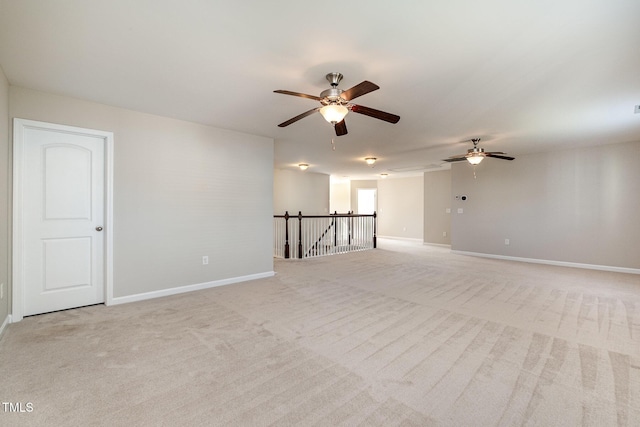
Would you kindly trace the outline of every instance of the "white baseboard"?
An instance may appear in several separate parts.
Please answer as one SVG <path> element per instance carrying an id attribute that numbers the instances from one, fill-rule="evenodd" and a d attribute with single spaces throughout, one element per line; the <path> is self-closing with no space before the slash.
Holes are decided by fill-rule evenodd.
<path id="1" fill-rule="evenodd" d="M 440 247 L 451 248 L 451 245 L 449 244 L 440 244 L 436 243 L 424 242 L 423 245 L 432 246 Z"/>
<path id="2" fill-rule="evenodd" d="M 143 293 L 120 297 L 115 297 L 106 305 L 115 305 L 139 301 L 168 296 L 205 289 L 258 279 L 270 277 L 275 275 L 274 271 L 267 272 L 243 276 L 236 277 L 203 283 L 178 287 Z"/>
<path id="3" fill-rule="evenodd" d="M 634 274 L 640 274 L 640 269 L 629 268 L 623 267 L 609 266 L 589 264 L 559 261 L 527 258 L 507 256 L 464 251 L 452 250 L 451 253 L 462 255 L 464 255 L 497 259 L 532 263 L 566 267 L 587 269 Z"/>
<path id="4" fill-rule="evenodd" d="M 378 235 L 377 238 L 393 240 L 398 240 L 412 242 L 419 243 L 423 243 L 423 239 L 413 238 L 400 237 L 392 236 L 382 236 Z"/>
<path id="5" fill-rule="evenodd" d="M 7 316 L 0 327 L 0 339 L 1 339 L 5 330 L 7 326 L 7 325 L 11 323 L 11 315 L 7 315 Z"/>

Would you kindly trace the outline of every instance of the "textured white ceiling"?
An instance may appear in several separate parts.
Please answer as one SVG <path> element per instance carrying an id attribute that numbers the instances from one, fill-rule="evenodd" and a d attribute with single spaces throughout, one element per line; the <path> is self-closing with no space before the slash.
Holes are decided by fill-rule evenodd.
<path id="1" fill-rule="evenodd" d="M 395 177 L 414 172 L 392 172 L 440 165 L 442 158 L 465 152 L 468 147 L 459 142 L 480 136 L 483 148 L 515 155 L 573 147 L 640 140 L 640 114 L 634 114 L 634 106 L 640 104 L 640 0 L 525 0 L 373 1 L 307 1 L 101 0 L 0 0 L 0 63 L 11 84 L 275 138 L 275 167 L 288 169 L 301 162 L 310 163 L 310 171 L 357 178 L 373 178 L 384 171 Z M 335 71 L 344 73 L 343 90 L 368 79 L 382 88 L 353 101 L 359 104 L 401 115 L 400 123 L 394 125 L 350 112 L 346 120 L 349 134 L 338 138 L 318 113 L 282 129 L 276 125 L 318 105 L 317 101 L 272 93 L 277 88 L 317 95 L 329 86 L 324 74 Z M 380 160 L 373 169 L 364 164 L 363 157 L 374 156 Z"/>

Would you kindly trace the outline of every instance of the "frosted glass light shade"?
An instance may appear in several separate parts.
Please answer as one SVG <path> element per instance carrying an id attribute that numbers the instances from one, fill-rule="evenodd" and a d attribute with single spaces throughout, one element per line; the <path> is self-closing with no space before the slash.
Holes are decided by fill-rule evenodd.
<path id="1" fill-rule="evenodd" d="M 470 164 L 475 165 L 480 164 L 484 157 L 485 156 L 479 155 L 473 155 L 468 157 L 467 156 L 467 160 Z"/>
<path id="2" fill-rule="evenodd" d="M 336 104 L 332 104 L 324 106 L 320 110 L 320 112 L 327 122 L 334 124 L 341 122 L 348 113 L 348 109 L 344 106 Z"/>

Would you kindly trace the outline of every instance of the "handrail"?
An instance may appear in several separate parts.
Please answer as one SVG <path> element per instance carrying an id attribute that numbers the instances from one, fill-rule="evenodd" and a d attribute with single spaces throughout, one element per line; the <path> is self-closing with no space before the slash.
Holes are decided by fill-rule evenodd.
<path id="1" fill-rule="evenodd" d="M 351 212 L 344 214 L 335 213 L 327 215 L 302 215 L 300 210 L 296 216 L 292 216 L 286 211 L 284 215 L 274 215 L 274 256 L 282 258 L 304 258 L 377 248 L 376 223 L 376 213 L 370 214 L 355 214 Z M 295 252 L 291 253 L 290 247 L 292 239 L 297 248 Z M 288 222 L 293 218 L 298 218 L 297 224 Z"/>

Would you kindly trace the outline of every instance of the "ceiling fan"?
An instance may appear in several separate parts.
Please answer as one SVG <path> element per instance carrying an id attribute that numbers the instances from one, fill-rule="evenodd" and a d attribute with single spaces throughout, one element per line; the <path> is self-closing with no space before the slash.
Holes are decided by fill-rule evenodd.
<path id="1" fill-rule="evenodd" d="M 280 127 L 285 127 L 299 120 L 319 111 L 326 120 L 333 125 L 337 136 L 341 136 L 347 134 L 347 129 L 344 118 L 349 111 L 365 115 L 395 124 L 401 118 L 397 115 L 385 112 L 359 105 L 350 103 L 350 101 L 358 97 L 379 89 L 379 86 L 369 81 L 365 81 L 347 90 L 342 90 L 337 87 L 343 76 L 341 73 L 334 72 L 326 75 L 326 79 L 330 82 L 331 88 L 322 92 L 317 96 L 284 90 L 276 90 L 273 92 L 277 93 L 301 97 L 318 101 L 323 105 L 305 112 L 278 125 Z"/>
<path id="2" fill-rule="evenodd" d="M 468 149 L 467 154 L 458 155 L 452 156 L 446 159 L 443 159 L 443 161 L 448 162 L 455 162 L 467 160 L 470 164 L 476 165 L 480 163 L 485 157 L 489 157 L 507 160 L 514 160 L 514 157 L 507 156 L 502 152 L 485 152 L 484 148 L 476 147 L 480 140 L 480 138 L 470 139 L 474 146 L 472 149 Z"/>

